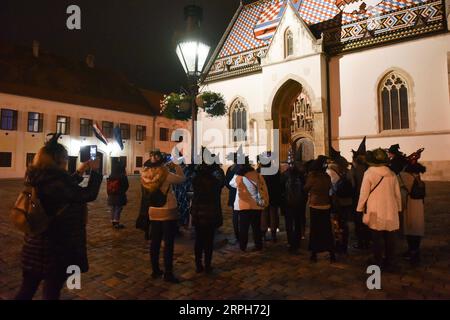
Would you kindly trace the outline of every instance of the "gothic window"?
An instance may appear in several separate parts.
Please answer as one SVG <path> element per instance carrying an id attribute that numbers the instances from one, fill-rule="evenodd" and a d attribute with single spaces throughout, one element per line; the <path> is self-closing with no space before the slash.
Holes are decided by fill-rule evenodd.
<path id="1" fill-rule="evenodd" d="M 230 109 L 230 126 L 232 130 L 233 137 L 233 141 L 236 142 L 247 141 L 247 110 L 246 106 L 242 102 L 242 101 L 238 99 L 232 105 Z"/>
<path id="2" fill-rule="evenodd" d="M 379 94 L 380 100 L 381 126 L 382 130 L 390 130 L 409 129 L 410 126 L 409 121 L 409 112 L 408 85 L 402 76 L 395 72 L 391 72 L 384 78 L 380 84 Z"/>
<path id="3" fill-rule="evenodd" d="M 294 43 L 293 34 L 291 30 L 289 29 L 287 29 L 285 33 L 285 56 L 286 58 L 292 55 L 293 55 L 294 47 Z"/>

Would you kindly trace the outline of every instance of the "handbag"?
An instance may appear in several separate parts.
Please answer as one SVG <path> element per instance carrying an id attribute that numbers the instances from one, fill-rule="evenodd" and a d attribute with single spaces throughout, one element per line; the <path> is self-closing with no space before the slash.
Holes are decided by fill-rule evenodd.
<path id="1" fill-rule="evenodd" d="M 37 190 L 33 187 L 26 187 L 19 195 L 14 206 L 10 211 L 10 219 L 15 227 L 23 233 L 33 235 L 40 235 L 46 231 L 53 217 L 50 217 L 45 211 L 37 195 Z M 69 205 L 66 205 L 56 212 L 55 216 L 57 216 L 63 212 Z"/>
<path id="2" fill-rule="evenodd" d="M 369 221 L 368 220 L 369 218 L 367 214 L 367 204 L 371 194 L 376 190 L 379 185 L 380 185 L 384 178 L 384 176 L 382 176 L 382 177 L 375 187 L 370 191 L 366 201 L 364 205 L 363 214 L 363 223 L 367 225 Z"/>
<path id="3" fill-rule="evenodd" d="M 166 204 L 167 200 L 167 196 L 171 187 L 171 185 L 169 185 L 167 189 L 166 193 L 164 193 L 159 189 L 158 189 L 150 194 L 149 199 L 150 206 L 156 208 L 160 208 L 164 206 Z"/>

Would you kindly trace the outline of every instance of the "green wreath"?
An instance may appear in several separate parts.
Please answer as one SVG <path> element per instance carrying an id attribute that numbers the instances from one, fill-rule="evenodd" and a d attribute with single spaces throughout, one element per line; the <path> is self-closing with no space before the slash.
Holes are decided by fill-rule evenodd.
<path id="1" fill-rule="evenodd" d="M 227 108 L 222 94 L 208 91 L 200 93 L 199 98 L 203 103 L 196 103 L 211 117 L 219 117 L 223 116 L 227 114 Z"/>
<path id="2" fill-rule="evenodd" d="M 165 95 L 163 100 L 161 102 L 161 114 L 165 117 L 171 119 L 186 121 L 190 120 L 192 116 L 191 111 L 191 105 L 192 101 L 191 97 L 184 94 L 171 93 L 171 94 L 167 96 Z"/>

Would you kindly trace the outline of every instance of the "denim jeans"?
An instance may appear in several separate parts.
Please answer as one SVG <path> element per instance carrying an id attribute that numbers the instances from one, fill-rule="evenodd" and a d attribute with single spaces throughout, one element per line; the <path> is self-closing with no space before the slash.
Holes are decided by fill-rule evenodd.
<path id="1" fill-rule="evenodd" d="M 121 213 L 123 209 L 123 206 L 112 206 L 111 211 L 111 216 L 112 214 L 111 220 L 114 222 L 118 222 L 120 221 Z"/>

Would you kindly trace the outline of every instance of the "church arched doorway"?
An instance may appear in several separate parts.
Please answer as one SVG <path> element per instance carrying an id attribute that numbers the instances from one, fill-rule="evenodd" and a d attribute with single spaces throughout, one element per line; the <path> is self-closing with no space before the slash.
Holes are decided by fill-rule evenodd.
<path id="1" fill-rule="evenodd" d="M 279 129 L 279 138 L 280 162 L 296 159 L 296 160 L 307 161 L 315 158 L 314 137 L 314 114 L 312 110 L 312 105 L 310 96 L 302 84 L 294 80 L 288 80 L 278 91 L 274 99 L 272 110 L 273 129 Z"/>

